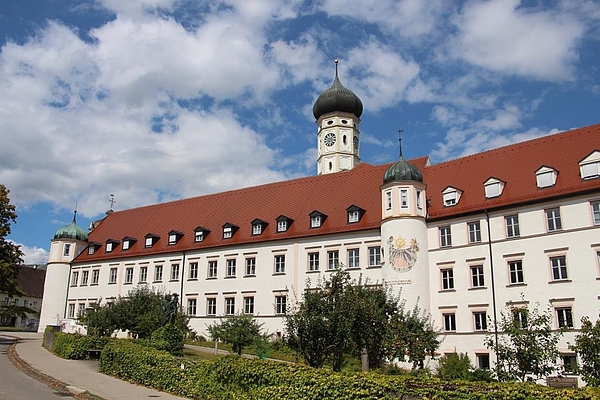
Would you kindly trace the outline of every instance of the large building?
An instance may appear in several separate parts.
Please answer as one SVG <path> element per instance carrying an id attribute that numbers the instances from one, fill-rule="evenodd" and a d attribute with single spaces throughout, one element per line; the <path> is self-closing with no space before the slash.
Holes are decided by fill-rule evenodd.
<path id="1" fill-rule="evenodd" d="M 439 353 L 466 352 L 480 366 L 489 366 L 490 354 L 483 341 L 492 327 L 487 323 L 508 307 L 551 306 L 555 327 L 571 328 L 559 345 L 565 363 L 574 363 L 574 354 L 568 350 L 567 341 L 572 342 L 584 315 L 596 320 L 600 306 L 600 125 L 568 131 L 433 165 L 425 157 L 383 165 L 360 163 L 360 118 L 363 107 L 359 98 L 341 84 L 336 74 L 333 85 L 319 96 L 313 108 L 317 126 L 318 175 L 110 213 L 87 234 L 74 222 L 58 231 L 52 241 L 40 327 L 72 321 L 92 302 L 109 302 L 138 285 L 148 285 L 166 292 L 177 293 L 191 318 L 191 327 L 200 333 L 221 316 L 242 312 L 255 315 L 271 333 L 281 333 L 285 308 L 299 300 L 307 285 L 341 267 L 376 282 L 385 282 L 400 291 L 408 306 L 418 303 L 429 312 L 444 338 Z"/>
<path id="2" fill-rule="evenodd" d="M 45 275 L 46 273 L 45 268 L 41 268 L 36 265 L 21 265 L 16 281 L 23 294 L 22 296 L 10 296 L 6 293 L 0 293 L 0 298 L 2 303 L 0 306 L 0 326 L 6 326 L 15 327 L 27 331 L 37 331 L 38 329 L 40 307 L 42 303 Z M 21 314 L 18 310 L 23 310 L 25 314 Z"/>

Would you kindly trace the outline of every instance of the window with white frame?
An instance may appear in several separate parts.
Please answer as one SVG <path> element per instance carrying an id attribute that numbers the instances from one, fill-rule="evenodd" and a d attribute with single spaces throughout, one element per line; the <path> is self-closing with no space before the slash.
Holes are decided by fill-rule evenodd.
<path id="1" fill-rule="evenodd" d="M 255 276 L 256 274 L 256 258 L 254 257 L 247 257 L 245 260 L 245 275 L 248 276 Z"/>
<path id="2" fill-rule="evenodd" d="M 134 269 L 131 267 L 127 267 L 125 273 L 125 284 L 132 284 L 133 282 Z"/>
<path id="3" fill-rule="evenodd" d="M 99 282 L 99 277 L 100 271 L 96 269 L 92 271 L 92 279 L 91 284 L 93 285 L 97 285 Z"/>
<path id="4" fill-rule="evenodd" d="M 483 287 L 485 286 L 484 271 L 483 265 L 475 265 L 470 267 L 471 275 L 471 284 L 473 288 Z"/>
<path id="5" fill-rule="evenodd" d="M 557 307 L 555 309 L 557 321 L 557 326 L 560 328 L 573 328 L 574 326 L 573 322 L 572 309 L 571 307 Z"/>
<path id="6" fill-rule="evenodd" d="M 141 268 L 140 266 L 139 281 L 140 283 L 144 283 L 147 282 L 148 272 L 148 267 L 146 266 L 142 266 Z"/>
<path id="7" fill-rule="evenodd" d="M 369 267 L 380 266 L 381 264 L 381 247 L 379 246 L 373 246 L 368 248 L 369 256 Z"/>
<path id="8" fill-rule="evenodd" d="M 485 353 L 480 353 L 482 354 L 476 354 L 477 362 L 477 367 L 480 369 L 485 370 L 489 370 L 490 368 L 490 358 L 489 354 Z"/>
<path id="9" fill-rule="evenodd" d="M 319 253 L 317 252 L 312 252 L 308 254 L 308 270 L 311 271 L 318 271 L 319 269 Z"/>
<path id="10" fill-rule="evenodd" d="M 444 226 L 439 228 L 440 247 L 448 247 L 452 245 L 451 236 L 451 227 L 449 226 Z"/>
<path id="11" fill-rule="evenodd" d="M 89 273 L 89 271 L 83 271 L 82 274 L 81 285 L 84 286 L 88 285 Z"/>
<path id="12" fill-rule="evenodd" d="M 481 232 L 480 221 L 475 221 L 473 222 L 469 222 L 468 224 L 469 236 L 469 243 L 477 243 L 481 242 Z"/>
<path id="13" fill-rule="evenodd" d="M 122 249 L 124 250 L 128 250 L 130 246 L 130 241 L 128 240 L 124 240 L 122 244 Z"/>
<path id="14" fill-rule="evenodd" d="M 487 313 L 484 311 L 476 311 L 478 312 L 473 312 L 474 322 L 474 330 L 477 331 L 482 331 L 487 330 Z"/>
<path id="15" fill-rule="evenodd" d="M 204 231 L 202 230 L 199 230 L 195 231 L 195 234 L 194 239 L 195 237 L 195 242 L 202 242 L 204 239 Z"/>
<path id="16" fill-rule="evenodd" d="M 107 243 L 106 244 L 106 250 L 105 250 L 108 254 L 108 252 L 112 252 L 113 251 L 113 247 L 114 243 L 113 242 L 109 242 Z"/>
<path id="17" fill-rule="evenodd" d="M 275 274 L 281 274 L 285 273 L 285 255 L 283 254 L 279 254 L 274 256 L 274 270 Z"/>
<path id="18" fill-rule="evenodd" d="M 231 238 L 232 236 L 232 228 L 230 227 L 227 227 L 223 228 L 223 237 L 224 239 Z"/>
<path id="19" fill-rule="evenodd" d="M 452 187 L 448 187 L 442 192 L 443 196 L 443 206 L 448 207 L 456 205 L 459 201 L 462 191 Z"/>
<path id="20" fill-rule="evenodd" d="M 161 265 L 156 265 L 154 269 L 154 280 L 155 282 L 159 282 L 162 281 L 163 273 L 163 266 Z"/>
<path id="21" fill-rule="evenodd" d="M 279 315 L 285 314 L 287 309 L 287 296 L 283 295 L 279 295 L 275 297 L 275 313 Z"/>
<path id="22" fill-rule="evenodd" d="M 177 237 L 178 235 L 174 233 L 170 233 L 168 237 L 168 245 L 173 245 L 177 243 Z"/>
<path id="23" fill-rule="evenodd" d="M 109 284 L 115 284 L 117 281 L 117 268 L 110 268 L 109 275 Z"/>
<path id="24" fill-rule="evenodd" d="M 245 296 L 243 302 L 244 300 L 244 314 L 246 314 L 250 315 L 254 314 L 254 297 L 252 296 Z"/>
<path id="25" fill-rule="evenodd" d="M 217 302 L 216 298 L 207 298 L 207 309 L 206 311 L 207 315 L 216 315 L 217 311 Z"/>
<path id="26" fill-rule="evenodd" d="M 71 277 L 71 286 L 77 286 L 79 278 L 79 272 L 77 271 L 73 271 Z"/>
<path id="27" fill-rule="evenodd" d="M 191 262 L 189 265 L 190 268 L 189 273 L 189 279 L 192 280 L 197 280 L 198 278 L 198 262 Z"/>
<path id="28" fill-rule="evenodd" d="M 78 312 L 77 316 L 79 317 L 83 317 L 85 312 L 86 304 L 84 303 L 79 303 L 78 306 Z"/>
<path id="29" fill-rule="evenodd" d="M 145 240 L 145 247 L 152 247 L 154 239 L 153 237 L 146 237 Z"/>
<path id="30" fill-rule="evenodd" d="M 195 316 L 197 311 L 197 299 L 195 298 L 190 298 L 192 299 L 188 299 L 187 306 L 187 314 L 191 316 Z"/>
<path id="31" fill-rule="evenodd" d="M 387 191 L 385 192 L 386 210 L 388 210 L 388 211 L 392 209 L 392 195 L 391 191 Z"/>
<path id="32" fill-rule="evenodd" d="M 232 277 L 236 276 L 236 259 L 227 259 L 226 262 L 226 276 L 228 277 Z"/>
<path id="33" fill-rule="evenodd" d="M 65 244 L 64 245 L 63 252 L 63 256 L 69 256 L 71 247 L 71 244 L 67 243 Z"/>
<path id="34" fill-rule="evenodd" d="M 523 264 L 522 260 L 508 260 L 509 284 L 520 284 L 524 283 L 524 279 Z"/>
<path id="35" fill-rule="evenodd" d="M 454 289 L 454 284 L 453 269 L 451 268 L 445 268 L 447 269 L 442 269 L 440 270 L 441 274 L 441 284 L 442 290 L 450 290 Z"/>
<path id="36" fill-rule="evenodd" d="M 583 160 L 579 163 L 580 169 L 581 178 L 585 180 L 586 179 L 592 179 L 600 177 L 600 151 L 596 150 L 589 155 Z"/>
<path id="37" fill-rule="evenodd" d="M 287 229 L 287 221 L 285 220 L 280 220 L 282 221 L 278 221 L 277 226 L 277 232 L 285 232 Z"/>
<path id="38" fill-rule="evenodd" d="M 68 307 L 68 313 L 67 311 L 68 318 L 74 318 L 75 316 L 75 304 L 69 304 Z"/>
<path id="39" fill-rule="evenodd" d="M 417 189 L 417 194 L 416 198 L 417 204 L 416 204 L 418 209 L 422 209 L 422 202 L 421 198 L 422 194 L 422 191 L 418 190 Z"/>
<path id="40" fill-rule="evenodd" d="M 501 195 L 504 187 L 504 182 L 494 178 L 491 178 L 484 182 L 485 196 L 487 198 L 493 198 L 497 197 Z"/>
<path id="41" fill-rule="evenodd" d="M 207 277 L 210 278 L 216 278 L 217 276 L 217 260 L 210 260 L 209 262 L 208 260 Z"/>
<path id="42" fill-rule="evenodd" d="M 563 373 L 566 374 L 576 374 L 577 372 L 577 357 L 575 353 L 561 353 L 561 357 Z"/>
<path id="43" fill-rule="evenodd" d="M 234 315 L 235 313 L 235 298 L 233 297 L 226 297 L 225 300 L 225 314 L 228 315 Z"/>
<path id="44" fill-rule="evenodd" d="M 545 211 L 547 223 L 547 228 L 548 232 L 558 231 L 562 229 L 562 226 L 560 212 L 560 207 L 555 208 L 547 209 Z"/>
<path id="45" fill-rule="evenodd" d="M 552 272 L 552 277 L 553 281 L 566 280 L 568 279 L 567 267 L 566 262 L 566 256 L 562 255 L 550 257 L 550 261 Z"/>
<path id="46" fill-rule="evenodd" d="M 348 211 L 348 223 L 355 223 L 359 221 L 359 210 Z"/>
<path id="47" fill-rule="evenodd" d="M 594 226 L 595 225 L 600 225 L 600 201 L 595 201 L 590 203 L 593 219 Z"/>
<path id="48" fill-rule="evenodd" d="M 357 248 L 353 249 L 348 249 L 348 268 L 359 268 L 360 265 L 359 260 L 359 250 L 360 249 Z"/>
<path id="49" fill-rule="evenodd" d="M 179 264 L 172 264 L 171 267 L 171 275 L 170 280 L 173 281 L 179 280 L 179 274 L 180 268 Z"/>
<path id="50" fill-rule="evenodd" d="M 408 191 L 405 189 L 401 189 L 400 192 L 400 204 L 401 208 L 408 208 Z"/>
<path id="51" fill-rule="evenodd" d="M 510 216 L 506 216 L 505 218 L 506 230 L 506 234 L 507 238 L 520 237 L 519 220 L 518 215 L 512 215 Z"/>
<path id="52" fill-rule="evenodd" d="M 455 332 L 456 330 L 456 317 L 455 313 L 444 313 L 443 315 L 444 327 L 444 331 L 447 332 Z"/>
<path id="53" fill-rule="evenodd" d="M 338 268 L 339 266 L 339 251 L 337 250 L 327 251 L 328 259 L 328 264 L 327 266 L 328 270 L 334 270 Z"/>
<path id="54" fill-rule="evenodd" d="M 255 235 L 260 235 L 262 232 L 262 225 L 263 224 L 257 223 L 253 225 L 252 226 L 252 234 Z"/>
<path id="55" fill-rule="evenodd" d="M 88 247 L 88 255 L 93 255 L 95 252 L 96 248 L 97 247 L 91 244 Z"/>
<path id="56" fill-rule="evenodd" d="M 311 228 L 316 228 L 321 226 L 321 215 L 313 215 L 315 216 L 311 216 L 310 219 Z"/>
<path id="57" fill-rule="evenodd" d="M 557 171 L 549 167 L 542 167 L 536 171 L 537 188 L 541 188 L 550 187 L 555 185 L 557 176 Z"/>
<path id="58" fill-rule="evenodd" d="M 514 308 L 512 311 L 512 315 L 514 323 L 519 327 L 521 328 L 525 328 L 528 326 L 528 322 L 529 312 L 527 308 Z"/>

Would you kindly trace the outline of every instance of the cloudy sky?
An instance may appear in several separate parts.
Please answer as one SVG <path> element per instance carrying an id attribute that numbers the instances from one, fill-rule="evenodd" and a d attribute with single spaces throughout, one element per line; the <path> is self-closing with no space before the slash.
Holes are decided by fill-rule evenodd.
<path id="1" fill-rule="evenodd" d="M 44 262 L 53 232 L 71 221 L 76 206 L 79 225 L 86 228 L 91 220 L 102 217 L 113 193 L 117 210 L 316 173 L 316 129 L 311 110 L 317 95 L 330 86 L 334 75 L 334 59 L 338 57 L 341 82 L 361 98 L 365 107 L 361 124 L 361 161 L 377 165 L 397 159 L 397 129 L 403 129 L 403 151 L 408 158 L 428 155 L 434 163 L 527 139 L 600 122 L 600 4 L 595 0 L 492 0 L 486 1 L 390 0 L 3 0 L 0 8 L 0 183 L 7 185 L 19 216 L 10 239 L 22 245 L 28 263 Z"/>

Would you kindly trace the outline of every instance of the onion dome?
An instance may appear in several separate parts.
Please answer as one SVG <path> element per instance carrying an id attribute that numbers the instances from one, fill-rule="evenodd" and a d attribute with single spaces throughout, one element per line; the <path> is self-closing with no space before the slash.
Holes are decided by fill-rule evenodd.
<path id="1" fill-rule="evenodd" d="M 345 112 L 353 114 L 359 119 L 363 111 L 363 105 L 359 97 L 350 90 L 342 85 L 338 77 L 338 70 L 337 68 L 338 60 L 335 60 L 336 68 L 335 77 L 331 87 L 323 92 L 317 99 L 313 107 L 313 115 L 317 121 L 324 114 L 332 112 Z"/>
<path id="2" fill-rule="evenodd" d="M 408 162 L 403 158 L 401 145 L 400 143 L 400 153 L 398 161 L 390 166 L 384 173 L 383 182 L 384 185 L 391 182 L 398 181 L 412 181 L 423 182 L 422 174 L 419 168 Z"/>
<path id="3" fill-rule="evenodd" d="M 88 236 L 87 232 L 77 225 L 76 220 L 76 211 L 75 211 L 73 219 L 71 223 L 57 230 L 54 236 L 54 239 L 73 239 L 83 241 L 88 241 Z"/>

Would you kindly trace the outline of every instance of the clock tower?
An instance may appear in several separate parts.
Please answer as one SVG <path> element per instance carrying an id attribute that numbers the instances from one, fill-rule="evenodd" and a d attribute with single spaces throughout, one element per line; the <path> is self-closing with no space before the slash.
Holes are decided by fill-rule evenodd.
<path id="1" fill-rule="evenodd" d="M 318 98 L 313 107 L 313 114 L 316 120 L 318 144 L 317 174 L 324 174 L 338 172 L 352 169 L 360 162 L 359 151 L 360 140 L 359 125 L 363 107 L 361 100 L 353 92 L 342 85 L 338 76 L 338 60 L 334 60 L 336 67 L 334 80 L 330 88 L 324 91 Z"/>

